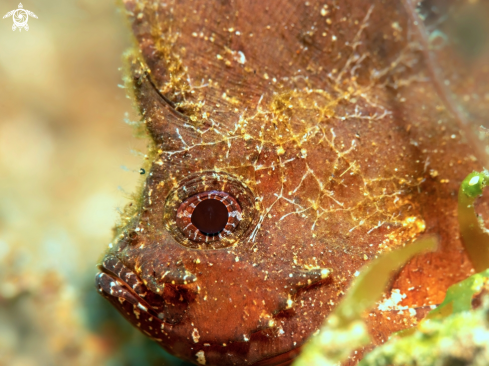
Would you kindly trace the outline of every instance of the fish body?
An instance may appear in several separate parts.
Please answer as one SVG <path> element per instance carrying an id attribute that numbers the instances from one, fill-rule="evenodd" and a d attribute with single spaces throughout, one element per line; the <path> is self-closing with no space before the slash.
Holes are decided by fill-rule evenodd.
<path id="1" fill-rule="evenodd" d="M 459 136 L 457 122 L 428 78 L 426 62 L 414 35 L 403 3 L 375 1 L 357 8 L 356 1 L 329 2 L 275 1 L 123 1 L 136 41 L 136 50 L 127 54 L 127 82 L 153 144 L 148 154 L 147 176 L 140 197 L 102 262 L 96 280 L 99 291 L 137 328 L 179 357 L 201 365 L 283 365 L 290 362 L 307 338 L 316 332 L 362 266 L 386 250 L 401 246 L 428 232 L 441 236 L 441 250 L 415 259 L 401 271 L 392 286 L 402 296 L 399 305 L 415 308 L 441 302 L 446 287 L 466 277 L 472 268 L 461 246 L 455 215 L 458 185 L 469 172 L 480 167 L 472 149 Z M 381 344 L 392 331 L 403 329 L 416 322 L 416 316 L 388 314 L 380 310 L 368 319 L 374 341 Z M 194 212 L 205 200 L 226 206 L 227 224 L 213 234 L 200 230 Z"/>

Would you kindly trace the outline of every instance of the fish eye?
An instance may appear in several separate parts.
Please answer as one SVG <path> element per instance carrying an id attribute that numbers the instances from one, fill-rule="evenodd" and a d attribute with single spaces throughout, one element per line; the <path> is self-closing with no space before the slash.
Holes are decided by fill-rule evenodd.
<path id="1" fill-rule="evenodd" d="M 206 242 L 219 240 L 232 233 L 238 226 L 241 219 L 241 208 L 237 201 L 227 193 L 219 191 L 207 191 L 191 196 L 183 202 L 178 209 L 176 223 L 181 232 L 188 238 L 196 242 Z"/>
<path id="2" fill-rule="evenodd" d="M 200 249 L 218 249 L 240 244 L 245 246 L 248 241 L 244 240 L 256 226 L 259 216 L 258 211 L 259 207 L 252 190 L 236 177 L 230 174 L 219 172 L 204 171 L 199 173 L 195 173 L 180 181 L 168 195 L 165 204 L 163 218 L 166 228 L 178 243 L 189 248 Z"/>

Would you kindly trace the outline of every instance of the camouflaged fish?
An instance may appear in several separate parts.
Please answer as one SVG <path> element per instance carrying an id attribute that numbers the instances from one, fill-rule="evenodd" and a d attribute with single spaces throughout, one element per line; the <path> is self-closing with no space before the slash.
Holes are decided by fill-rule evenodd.
<path id="1" fill-rule="evenodd" d="M 174 355 L 199 365 L 288 365 L 307 338 L 316 332 L 362 266 L 381 253 L 407 244 L 424 233 L 437 233 L 441 239 L 441 249 L 413 260 L 398 275 L 382 306 L 366 317 L 376 344 L 383 343 L 392 332 L 414 325 L 423 306 L 441 302 L 448 286 L 466 277 L 472 268 L 459 241 L 456 213 L 458 185 L 469 172 L 480 167 L 474 150 L 459 133 L 461 125 L 435 80 L 422 38 L 405 1 L 233 1 L 122 1 L 137 44 L 127 56 L 126 83 L 141 113 L 141 124 L 152 139 L 141 197 L 127 209 L 112 245 L 102 262 L 96 280 L 98 290 L 127 320 Z M 361 351 L 349 361 L 355 365 Z M 395 312 L 397 306 L 411 311 Z"/>

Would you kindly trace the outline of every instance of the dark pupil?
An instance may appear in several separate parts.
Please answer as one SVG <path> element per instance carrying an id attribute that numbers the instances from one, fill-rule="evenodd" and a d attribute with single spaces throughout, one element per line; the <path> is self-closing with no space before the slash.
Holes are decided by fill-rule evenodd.
<path id="1" fill-rule="evenodd" d="M 226 206 L 221 201 L 214 199 L 207 199 L 198 204 L 192 213 L 191 220 L 192 224 L 203 233 L 207 235 L 217 235 L 223 230 L 227 223 L 228 219 L 228 212 Z"/>

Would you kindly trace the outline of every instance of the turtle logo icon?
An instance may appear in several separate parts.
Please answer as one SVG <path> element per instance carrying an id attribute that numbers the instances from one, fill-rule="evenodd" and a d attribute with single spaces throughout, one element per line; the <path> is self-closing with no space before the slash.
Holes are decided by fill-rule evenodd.
<path id="1" fill-rule="evenodd" d="M 23 27 L 27 32 L 29 30 L 28 21 L 29 15 L 35 18 L 38 18 L 33 12 L 23 9 L 23 5 L 20 3 L 18 7 L 18 9 L 13 10 L 9 12 L 3 17 L 4 19 L 8 17 L 13 16 L 13 23 L 12 30 L 15 31 L 18 27 L 19 31 L 21 31 Z"/>

